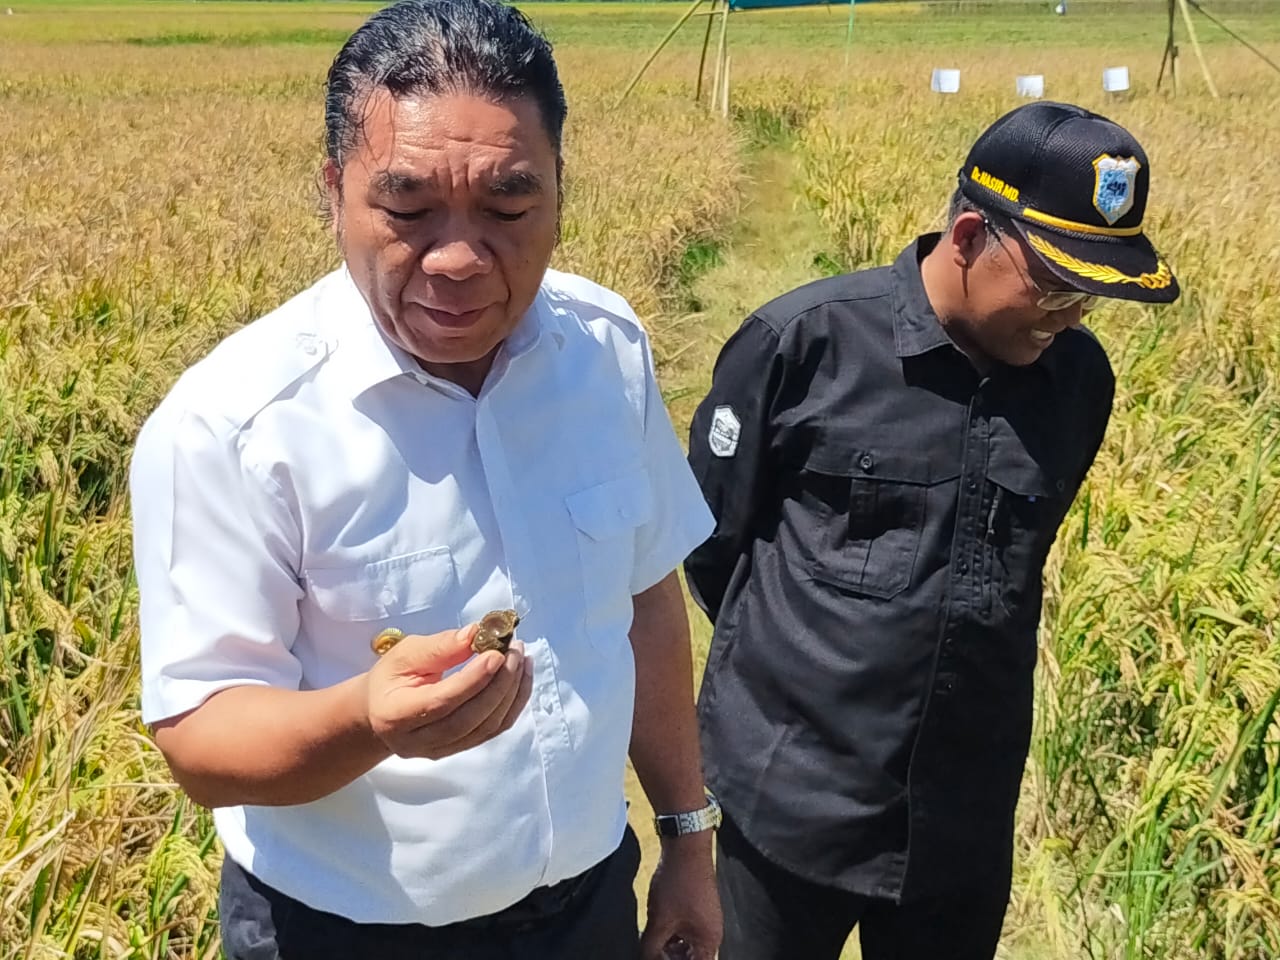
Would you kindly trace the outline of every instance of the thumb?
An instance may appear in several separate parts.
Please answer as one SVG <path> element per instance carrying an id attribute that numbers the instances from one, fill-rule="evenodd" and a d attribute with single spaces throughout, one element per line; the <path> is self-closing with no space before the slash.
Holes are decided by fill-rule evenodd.
<path id="1" fill-rule="evenodd" d="M 447 630 L 428 635 L 405 635 L 383 658 L 392 662 L 388 664 L 396 673 L 409 673 L 426 677 L 437 677 L 445 671 L 464 662 L 472 656 L 471 642 L 477 629 L 478 624 L 470 624 L 462 628 Z"/>

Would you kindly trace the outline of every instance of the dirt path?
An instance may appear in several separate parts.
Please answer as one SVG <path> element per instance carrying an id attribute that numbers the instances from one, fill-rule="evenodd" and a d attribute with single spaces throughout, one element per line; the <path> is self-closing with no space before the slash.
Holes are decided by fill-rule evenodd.
<path id="1" fill-rule="evenodd" d="M 739 220 L 720 252 L 719 262 L 693 280 L 688 293 L 699 310 L 687 321 L 701 328 L 689 333 L 690 346 L 663 373 L 663 390 L 672 398 L 669 405 L 678 434 L 685 440 L 691 415 L 709 387 L 714 362 L 724 341 L 733 333 L 751 311 L 776 296 L 823 274 L 814 261 L 823 250 L 825 236 L 819 223 L 800 197 L 793 154 L 784 144 L 754 151 L 750 183 Z M 630 820 L 641 841 L 644 859 L 635 885 L 643 924 L 645 896 L 660 846 L 651 826 L 652 812 L 631 769 L 627 768 L 627 795 L 631 799 Z M 710 628 L 701 612 L 689 606 L 697 673 L 701 671 L 710 637 Z"/>
<path id="2" fill-rule="evenodd" d="M 748 190 L 740 218 L 720 252 L 720 262 L 693 280 L 689 291 L 700 312 L 690 321 L 702 327 L 690 336 L 692 344 L 672 370 L 665 373 L 664 387 L 676 394 L 670 406 L 677 430 L 684 438 L 691 415 L 708 388 L 715 360 L 724 341 L 735 331 L 750 312 L 780 294 L 822 274 L 814 259 L 824 250 L 825 233 L 800 195 L 793 152 L 785 145 L 762 148 L 754 152 Z"/>

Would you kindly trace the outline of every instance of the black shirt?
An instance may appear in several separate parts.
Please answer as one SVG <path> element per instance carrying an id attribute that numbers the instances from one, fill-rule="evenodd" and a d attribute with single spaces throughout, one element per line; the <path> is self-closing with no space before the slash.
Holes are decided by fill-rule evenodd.
<path id="1" fill-rule="evenodd" d="M 1014 812 L 1030 736 L 1042 570 L 1055 534 L 1102 441 L 1115 385 L 1106 354 L 1089 333 L 1068 328 L 1028 367 L 998 366 L 984 377 L 945 334 L 925 295 L 918 262 L 938 241 L 932 234 L 909 246 L 892 266 L 823 280 L 784 295 L 753 314 L 725 345 L 691 428 L 690 461 L 717 520 L 716 532 L 685 562 L 690 588 L 716 627 L 698 704 L 709 784 L 746 838 L 767 857 L 801 877 L 861 894 L 901 900 L 977 883 L 1008 883 Z"/>

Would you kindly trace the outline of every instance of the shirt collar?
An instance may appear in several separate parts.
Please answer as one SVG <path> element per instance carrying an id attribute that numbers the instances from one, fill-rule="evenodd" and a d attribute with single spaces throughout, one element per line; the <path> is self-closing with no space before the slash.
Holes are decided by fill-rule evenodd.
<path id="1" fill-rule="evenodd" d="M 384 382 L 405 374 L 420 379 L 428 376 L 413 356 L 388 339 L 375 321 L 367 304 L 345 265 L 340 270 L 339 293 L 326 310 L 331 336 L 327 338 L 344 368 L 343 379 L 351 399 Z M 545 331 L 552 334 L 558 346 L 563 344 L 564 335 L 560 320 L 550 303 L 543 284 L 531 305 L 500 349 L 508 361 L 535 349 Z"/>
<path id="2" fill-rule="evenodd" d="M 928 299 L 923 282 L 920 268 L 921 260 L 931 251 L 938 241 L 940 233 L 922 235 L 902 251 L 892 266 L 893 278 L 892 290 L 893 318 L 896 354 L 901 358 L 917 356 L 945 346 L 954 348 L 954 344 L 943 328 Z"/>
<path id="3" fill-rule="evenodd" d="M 943 347 L 948 347 L 963 355 L 942 326 L 930 303 L 924 286 L 920 268 L 922 260 L 934 249 L 942 236 L 937 232 L 922 235 L 905 248 L 892 265 L 895 348 L 899 358 L 919 356 Z M 1001 363 L 995 364 L 992 373 L 998 376 L 1033 374 L 1054 377 L 1057 371 L 1058 352 L 1051 346 L 1029 367 L 1010 367 Z"/>

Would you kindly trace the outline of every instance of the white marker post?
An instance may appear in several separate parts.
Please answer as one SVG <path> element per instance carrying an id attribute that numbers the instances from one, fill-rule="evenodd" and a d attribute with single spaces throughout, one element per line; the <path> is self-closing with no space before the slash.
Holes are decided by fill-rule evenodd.
<path id="1" fill-rule="evenodd" d="M 1102 85 L 1105 92 L 1115 93 L 1128 91 L 1130 87 L 1129 71 L 1127 66 L 1106 68 L 1103 72 Z"/>
<path id="2" fill-rule="evenodd" d="M 931 90 L 938 93 L 955 94 L 959 92 L 960 84 L 960 70 L 952 69 L 934 68 L 932 72 L 931 85 Z"/>
<path id="3" fill-rule="evenodd" d="M 1040 98 L 1044 97 L 1044 75 L 1020 75 L 1016 77 L 1016 93 L 1019 97 Z"/>

